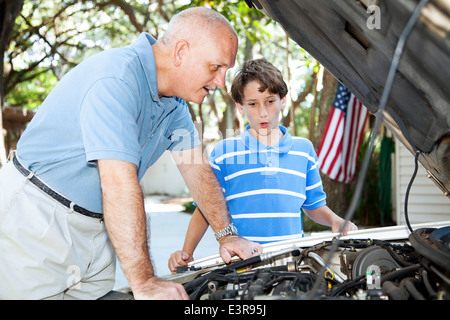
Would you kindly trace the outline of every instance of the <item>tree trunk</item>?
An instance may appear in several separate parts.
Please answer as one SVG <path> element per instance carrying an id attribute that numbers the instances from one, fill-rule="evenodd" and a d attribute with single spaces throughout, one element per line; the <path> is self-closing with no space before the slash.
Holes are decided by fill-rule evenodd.
<path id="1" fill-rule="evenodd" d="M 318 78 L 317 76 L 314 78 L 312 90 L 314 98 L 310 109 L 309 133 L 309 139 L 315 146 L 316 142 L 316 111 L 318 96 L 317 84 L 318 82 Z"/>
<path id="2" fill-rule="evenodd" d="M 2 139 L 0 139 L 0 163 L 2 167 L 6 162 L 6 153 L 5 142 L 4 138 L 5 134 L 3 127 L 3 121 L 4 87 L 3 79 L 4 69 L 4 53 L 9 45 L 10 38 L 12 31 L 14 27 L 15 20 L 18 15 L 21 11 L 23 4 L 23 0 L 0 0 L 0 57 L 2 62 L 0 69 L 0 105 L 1 109 L 0 116 L 0 130 Z"/>
<path id="3" fill-rule="evenodd" d="M 295 121 L 294 123 L 295 108 L 299 106 L 301 102 L 303 102 L 306 98 L 308 94 L 312 91 L 315 81 L 317 74 L 316 72 L 313 72 L 309 81 L 306 85 L 303 91 L 297 96 L 295 101 L 291 101 L 291 105 L 287 113 L 281 120 L 281 124 L 286 127 L 293 126 L 293 134 L 296 135 L 295 132 Z"/>
<path id="4" fill-rule="evenodd" d="M 324 68 L 323 73 L 323 79 L 322 81 L 323 85 L 319 107 L 319 114 L 318 125 L 316 133 L 317 139 L 316 143 L 314 144 L 317 149 L 321 140 L 328 118 L 332 103 L 333 103 L 335 95 L 337 88 L 338 81 L 334 77 L 328 70 Z"/>

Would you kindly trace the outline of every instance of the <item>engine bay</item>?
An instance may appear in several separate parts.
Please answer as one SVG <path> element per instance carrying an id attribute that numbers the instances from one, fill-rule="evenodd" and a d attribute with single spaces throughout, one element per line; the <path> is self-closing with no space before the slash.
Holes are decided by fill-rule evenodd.
<path id="1" fill-rule="evenodd" d="M 186 272 L 198 274 L 194 278 L 182 283 L 192 300 L 264 300 L 297 299 L 332 300 L 336 299 L 371 300 L 450 300 L 450 226 L 441 228 L 420 228 L 411 233 L 408 239 L 393 242 L 373 239 L 352 239 L 340 240 L 336 238 L 307 247 L 290 247 L 264 253 L 257 257 L 239 261 L 220 267 L 206 268 L 193 265 L 177 273 L 181 275 Z"/>

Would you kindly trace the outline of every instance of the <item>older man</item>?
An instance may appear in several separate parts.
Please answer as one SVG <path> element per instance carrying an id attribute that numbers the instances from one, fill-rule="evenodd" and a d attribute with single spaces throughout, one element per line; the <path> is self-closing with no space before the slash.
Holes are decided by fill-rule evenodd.
<path id="1" fill-rule="evenodd" d="M 184 100 L 200 103 L 211 89 L 224 86 L 226 71 L 234 65 L 237 49 L 237 35 L 225 18 L 213 10 L 205 8 L 191 8 L 173 17 L 164 36 L 157 41 L 145 33 L 127 47 L 108 50 L 93 56 L 77 66 L 63 78 L 45 100 L 19 141 L 16 155 L 0 172 L 0 298 L 12 299 L 17 298 L 39 299 L 52 298 L 95 299 L 105 294 L 114 286 L 114 250 L 136 298 L 184 299 L 189 298 L 181 285 L 155 278 L 147 244 L 147 225 L 142 192 L 139 183 L 145 172 L 165 150 L 171 150 L 181 172 L 193 196 L 219 238 L 221 255 L 227 263 L 235 253 L 242 258 L 251 257 L 255 244 L 234 234 L 225 202 L 219 186 L 208 164 L 204 160 L 199 140 Z"/>

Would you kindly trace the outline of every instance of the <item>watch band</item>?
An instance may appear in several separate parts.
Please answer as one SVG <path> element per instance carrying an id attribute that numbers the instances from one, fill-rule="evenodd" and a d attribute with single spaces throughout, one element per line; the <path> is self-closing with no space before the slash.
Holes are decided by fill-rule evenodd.
<path id="1" fill-rule="evenodd" d="M 237 230 L 233 223 L 230 223 L 228 226 L 221 230 L 215 233 L 214 234 L 214 235 L 217 241 L 218 240 L 225 236 L 230 235 L 238 235 Z"/>

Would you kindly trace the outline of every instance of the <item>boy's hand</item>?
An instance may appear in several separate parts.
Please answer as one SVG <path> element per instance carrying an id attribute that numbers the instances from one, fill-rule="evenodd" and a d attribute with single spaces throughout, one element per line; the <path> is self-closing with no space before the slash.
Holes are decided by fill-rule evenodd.
<path id="1" fill-rule="evenodd" d="M 173 273 L 176 273 L 177 269 L 177 267 L 183 266 L 187 266 L 189 262 L 193 261 L 193 255 L 190 253 L 183 251 L 178 250 L 170 255 L 170 257 L 168 263 L 169 270 Z"/>
<path id="2" fill-rule="evenodd" d="M 340 219 L 335 221 L 332 225 L 332 232 L 337 233 L 339 233 L 341 230 L 345 222 L 345 220 L 341 218 Z M 357 226 L 352 222 L 351 221 L 347 221 L 345 228 L 342 233 L 343 236 L 346 236 L 348 231 L 353 231 L 358 230 Z"/>

